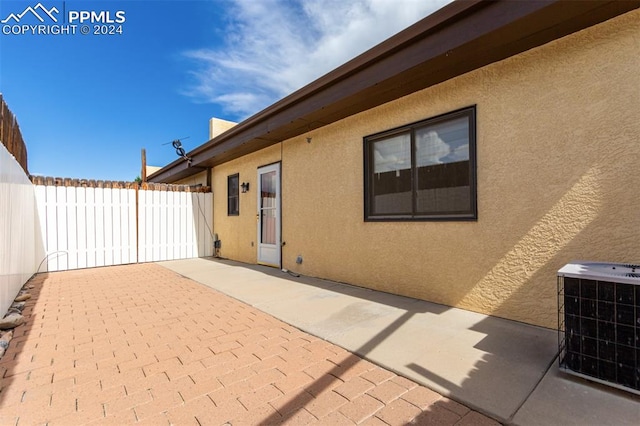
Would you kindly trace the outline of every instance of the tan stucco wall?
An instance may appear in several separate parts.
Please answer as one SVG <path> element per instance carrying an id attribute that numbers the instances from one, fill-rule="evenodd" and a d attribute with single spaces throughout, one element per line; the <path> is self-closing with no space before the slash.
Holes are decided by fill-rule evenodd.
<path id="1" fill-rule="evenodd" d="M 280 143 L 268 148 L 213 168 L 214 214 L 214 230 L 221 242 L 220 256 L 250 263 L 257 263 L 257 168 L 266 165 L 280 161 L 281 155 Z M 239 172 L 239 182 L 249 182 L 249 191 L 245 193 L 240 192 L 239 208 L 240 216 L 227 216 L 227 177 Z"/>
<path id="2" fill-rule="evenodd" d="M 213 117 L 209 121 L 209 138 L 212 139 L 230 129 L 238 123 L 230 121 Z"/>
<path id="3" fill-rule="evenodd" d="M 175 182 L 175 184 L 180 185 L 198 185 L 207 186 L 207 171 L 204 171 L 184 179 Z"/>
<path id="4" fill-rule="evenodd" d="M 554 42 L 344 120 L 215 168 L 213 173 L 215 197 L 215 230 L 223 241 L 222 256 L 248 262 L 256 261 L 256 185 L 256 167 L 282 159 L 282 203 L 283 267 L 307 275 L 318 276 L 553 328 L 557 326 L 556 271 L 571 259 L 640 262 L 640 168 L 637 164 L 640 153 L 640 12 L 636 11 Z M 363 222 L 363 136 L 473 105 L 477 105 L 478 222 Z M 240 217 L 226 217 L 226 177 L 239 171 L 241 182 L 250 181 L 251 191 L 240 196 Z M 303 255 L 303 265 L 295 265 L 296 255 Z"/>
<path id="5" fill-rule="evenodd" d="M 162 169 L 162 167 L 156 166 L 151 166 L 147 165 L 146 167 L 145 165 L 145 177 L 147 177 L 161 169 Z"/>

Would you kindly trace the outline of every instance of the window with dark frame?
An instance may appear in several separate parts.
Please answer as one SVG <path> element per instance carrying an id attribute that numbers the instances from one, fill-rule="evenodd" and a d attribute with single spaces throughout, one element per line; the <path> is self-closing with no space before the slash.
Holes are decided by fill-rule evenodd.
<path id="1" fill-rule="evenodd" d="M 228 216 L 235 216 L 239 215 L 239 174 L 236 174 L 228 176 Z"/>
<path id="2" fill-rule="evenodd" d="M 477 220 L 476 183 L 476 151 L 475 106 L 473 106 L 384 132 L 364 138 L 365 172 L 365 221 L 422 220 Z"/>

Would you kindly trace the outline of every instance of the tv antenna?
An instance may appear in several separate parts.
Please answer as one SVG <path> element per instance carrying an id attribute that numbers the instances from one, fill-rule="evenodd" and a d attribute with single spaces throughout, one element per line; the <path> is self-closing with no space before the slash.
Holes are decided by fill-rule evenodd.
<path id="1" fill-rule="evenodd" d="M 170 142 L 175 149 L 177 155 L 187 161 L 190 167 L 192 159 L 186 155 L 186 153 L 182 145 L 181 141 L 189 138 L 191 136 L 186 136 L 188 137 L 185 137 L 173 140 L 173 141 L 162 144 L 163 145 L 168 145 Z"/>

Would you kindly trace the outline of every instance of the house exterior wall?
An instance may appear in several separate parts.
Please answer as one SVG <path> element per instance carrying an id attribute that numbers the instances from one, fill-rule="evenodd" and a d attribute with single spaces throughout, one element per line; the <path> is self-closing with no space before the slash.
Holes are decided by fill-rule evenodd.
<path id="1" fill-rule="evenodd" d="M 256 262 L 256 167 L 282 160 L 282 267 L 302 273 L 548 327 L 557 327 L 556 270 L 573 259 L 640 263 L 640 199 L 636 194 L 640 184 L 640 120 L 636 119 L 640 104 L 640 12 L 634 11 L 580 32 L 351 117 L 214 168 L 215 228 L 222 242 L 221 256 L 251 263 Z M 363 137 L 472 105 L 477 105 L 477 178 L 478 220 L 467 222 L 364 222 Z M 240 181 L 252 184 L 249 193 L 240 195 L 240 216 L 226 217 L 226 176 L 240 172 Z M 296 256 L 303 255 L 303 264 L 295 264 Z"/>
<path id="2" fill-rule="evenodd" d="M 156 166 L 152 166 L 146 165 L 144 170 L 145 172 L 145 178 L 151 175 L 161 169 L 163 167 Z"/>
<path id="3" fill-rule="evenodd" d="M 238 123 L 226 120 L 213 117 L 209 121 L 209 139 L 212 139 L 230 129 Z"/>
<path id="4" fill-rule="evenodd" d="M 198 173 L 187 178 L 175 182 L 176 185 L 198 185 L 207 186 L 207 171 L 203 171 L 203 172 Z"/>
<path id="5" fill-rule="evenodd" d="M 232 161 L 213 168 L 214 216 L 214 230 L 221 242 L 220 256 L 249 263 L 257 263 L 257 168 L 280 161 L 281 157 L 281 143 L 251 154 Z M 245 193 L 239 192 L 239 216 L 231 216 L 227 214 L 227 177 L 238 172 L 240 183 L 249 182 L 249 191 Z"/>

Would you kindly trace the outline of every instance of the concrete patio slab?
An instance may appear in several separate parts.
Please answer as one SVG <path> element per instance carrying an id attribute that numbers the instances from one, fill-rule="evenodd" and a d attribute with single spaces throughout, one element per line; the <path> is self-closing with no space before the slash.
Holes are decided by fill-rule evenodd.
<path id="1" fill-rule="evenodd" d="M 514 423 L 536 426 L 544 426 L 552 424 L 560 424 L 570 426 L 595 425 L 637 425 L 640 421 L 640 398 L 626 392 L 620 391 L 565 374 L 559 371 L 557 364 L 554 364 L 542 381 L 514 418 Z"/>
<path id="2" fill-rule="evenodd" d="M 272 268 L 211 259 L 190 259 L 160 263 L 166 267 L 245 302 L 307 332 L 337 344 L 348 350 L 504 422 L 510 422 L 553 363 L 557 350 L 557 336 L 555 331 L 426 302 L 307 277 L 296 278 Z M 234 270 L 240 270 L 235 281 Z"/>
<path id="3" fill-rule="evenodd" d="M 419 313 L 396 320 L 397 329 L 385 318 L 376 319 L 347 330 L 339 335 L 331 336 L 329 340 L 351 351 L 466 404 L 486 412 L 506 422 L 531 393 L 553 359 L 556 341 L 555 336 L 549 336 L 538 329 L 520 324 L 511 327 L 502 320 L 459 310 L 448 310 L 439 315 Z M 388 335 L 375 346 L 365 343 L 356 348 L 353 343 L 368 336 L 370 342 L 376 339 L 376 330 L 388 330 Z"/>

